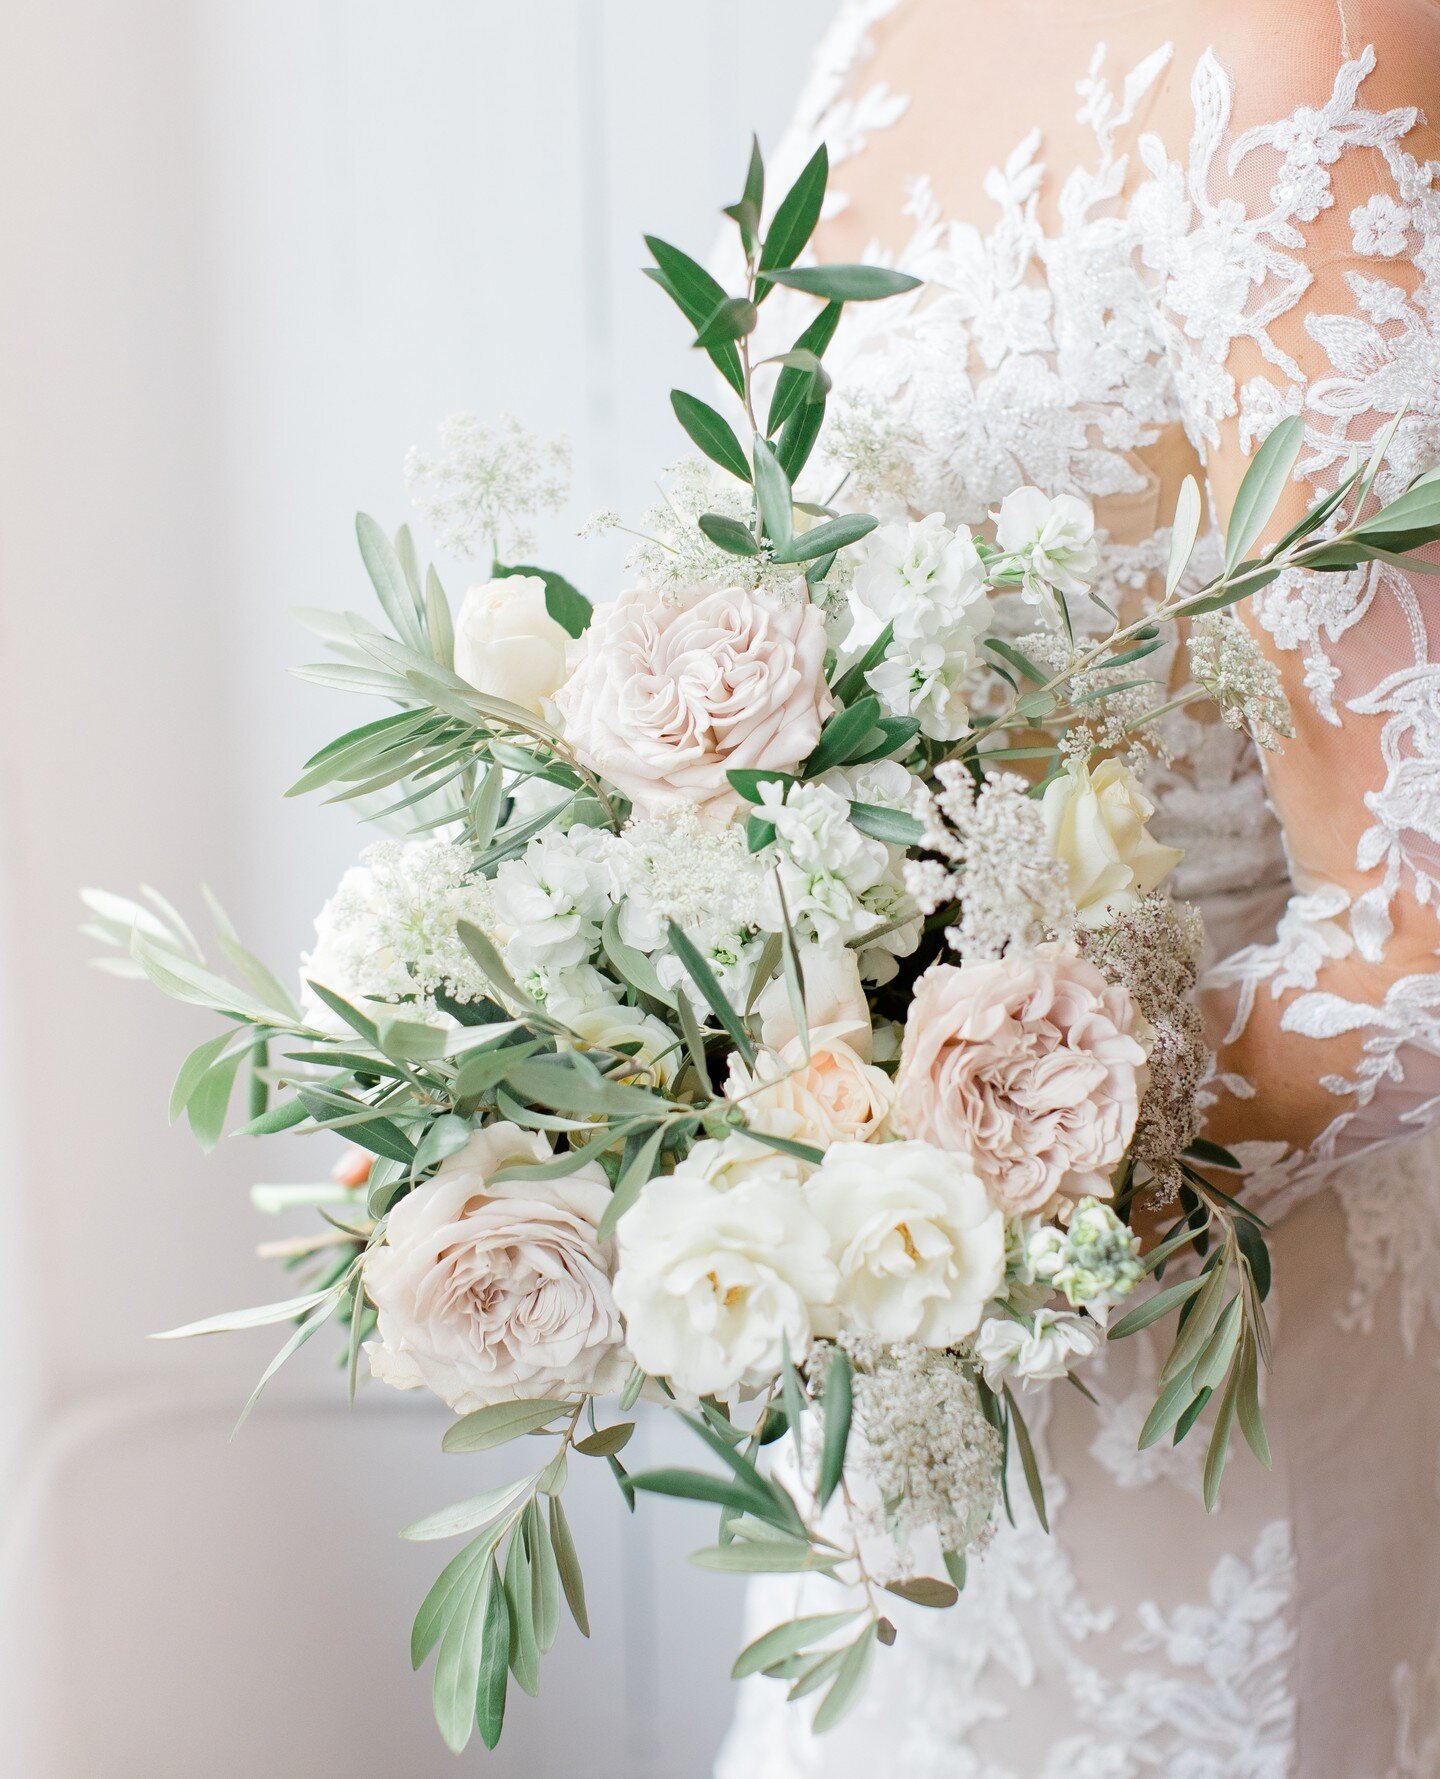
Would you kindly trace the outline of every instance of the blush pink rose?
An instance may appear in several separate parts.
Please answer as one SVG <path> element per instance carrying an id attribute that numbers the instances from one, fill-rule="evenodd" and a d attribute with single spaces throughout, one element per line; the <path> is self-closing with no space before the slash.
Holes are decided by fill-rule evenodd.
<path id="1" fill-rule="evenodd" d="M 919 980 L 907 1021 L 897 1082 L 897 1123 L 909 1135 L 968 1155 L 1005 1210 L 1014 1215 L 1038 1213 L 1058 1195 L 1109 1197 L 1112 1175 L 1134 1134 L 1140 1100 L 1146 1084 L 1148 1028 L 1128 993 L 1066 947 L 1049 943 L 1030 952 L 962 967 L 938 964 Z"/>
<path id="2" fill-rule="evenodd" d="M 812 751 L 833 704 L 824 676 L 826 636 L 822 615 L 810 602 L 802 582 L 790 601 L 737 589 L 697 590 L 677 603 L 640 588 L 599 609 L 580 644 L 576 669 L 555 695 L 567 739 L 580 759 L 629 797 L 639 813 L 652 813 L 677 804 L 697 805 L 721 814 L 739 804 L 725 774 L 739 768 L 792 770 Z"/>

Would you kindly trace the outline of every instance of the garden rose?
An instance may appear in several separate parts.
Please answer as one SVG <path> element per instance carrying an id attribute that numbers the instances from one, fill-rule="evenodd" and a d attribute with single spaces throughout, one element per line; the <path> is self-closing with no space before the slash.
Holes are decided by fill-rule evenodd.
<path id="1" fill-rule="evenodd" d="M 468 589 L 455 619 L 454 667 L 456 673 L 483 694 L 505 699 L 537 715 L 567 676 L 571 637 L 549 614 L 544 581 L 537 576 L 507 576 Z"/>
<path id="2" fill-rule="evenodd" d="M 803 582 L 789 601 L 739 589 L 696 589 L 678 603 L 650 589 L 638 589 L 599 609 L 580 643 L 576 670 L 556 694 L 568 741 L 583 761 L 619 788 L 642 814 L 685 803 L 723 813 L 739 803 L 725 776 L 731 768 L 793 769 L 812 751 L 833 702 L 823 674 L 826 638 L 823 616 L 809 601 Z"/>
<path id="3" fill-rule="evenodd" d="M 365 1286 L 378 1315 L 377 1340 L 367 1344 L 373 1374 L 398 1388 L 427 1387 L 462 1414 L 499 1401 L 595 1393 L 618 1387 L 628 1372 L 621 1325 L 609 1282 L 614 1245 L 597 1240 L 597 1227 L 611 1196 L 604 1174 L 592 1163 L 557 1181 L 492 1181 L 505 1164 L 544 1162 L 551 1154 L 542 1137 L 504 1122 L 483 1129 L 389 1213 L 386 1242 L 366 1260 Z"/>
<path id="4" fill-rule="evenodd" d="M 797 1036 L 778 1049 L 761 1049 L 752 1072 L 736 1052 L 731 1055 L 725 1095 L 742 1106 L 748 1122 L 772 1134 L 821 1147 L 840 1142 L 869 1140 L 882 1132 L 895 1093 L 885 1072 L 862 1060 L 846 1039 L 850 1026 L 818 1027 L 810 1031 L 808 1057 L 804 1041 Z"/>
<path id="5" fill-rule="evenodd" d="M 897 1122 L 908 1134 L 969 1155 L 1004 1209 L 1015 1216 L 1042 1211 L 1056 1195 L 1110 1197 L 1110 1176 L 1132 1138 L 1147 1073 L 1148 1030 L 1128 992 L 1064 946 L 1046 943 L 1029 952 L 965 966 L 936 965 L 919 981 L 908 1017 L 897 1079 Z"/>
<path id="6" fill-rule="evenodd" d="M 1125 909 L 1156 887 L 1182 859 L 1183 852 L 1152 840 L 1145 825 L 1155 811 L 1130 769 L 1117 759 L 1108 759 L 1092 772 L 1086 763 L 1074 760 L 1045 790 L 1041 804 L 1050 846 L 1067 870 L 1070 890 L 1081 922 L 1091 928 L 1105 925 L 1117 911 Z"/>
<path id="7" fill-rule="evenodd" d="M 872 1033 L 869 1004 L 862 984 L 857 953 L 846 944 L 815 942 L 801 946 L 798 951 L 808 1020 L 815 1026 L 838 1029 L 864 1062 L 871 1059 Z M 798 1030 L 790 996 L 783 974 L 776 974 L 762 991 L 756 1003 L 764 1043 L 777 1050 L 796 1037 Z"/>
<path id="8" fill-rule="evenodd" d="M 650 1087 L 669 1088 L 681 1065 L 673 1034 L 661 1021 L 641 1009 L 606 1000 L 586 1006 L 568 1006 L 562 995 L 555 995 L 548 1004 L 548 1010 L 563 1020 L 568 1032 L 581 1041 L 576 1048 L 587 1050 L 618 1051 L 634 1060 L 629 1064 L 614 1067 L 615 1080 Z M 569 1039 L 562 1040 L 561 1048 L 571 1048 Z"/>
<path id="9" fill-rule="evenodd" d="M 1004 1277 L 1006 1242 L 1003 1216 L 967 1156 L 944 1151 L 926 1141 L 877 1144 L 835 1143 L 806 1188 L 807 1201 L 827 1232 L 840 1281 L 833 1311 L 822 1319 L 827 1332 L 856 1328 L 888 1342 L 914 1341 L 943 1349 L 972 1332 Z"/>
<path id="10" fill-rule="evenodd" d="M 625 1314 L 629 1346 L 638 1365 L 697 1395 L 762 1388 L 773 1380 L 787 1347 L 798 1363 L 810 1349 L 815 1308 L 828 1302 L 836 1285 L 825 1232 L 810 1210 L 793 1164 L 777 1154 L 774 1166 L 755 1165 L 747 1155 L 736 1182 L 727 1189 L 713 1178 L 729 1144 L 702 1144 L 674 1173 L 649 1181 L 618 1226 L 620 1262 L 615 1281 L 616 1300 Z"/>

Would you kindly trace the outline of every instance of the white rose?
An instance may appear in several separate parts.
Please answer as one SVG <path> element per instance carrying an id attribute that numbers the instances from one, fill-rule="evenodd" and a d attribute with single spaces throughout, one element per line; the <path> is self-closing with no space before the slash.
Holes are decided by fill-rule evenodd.
<path id="1" fill-rule="evenodd" d="M 746 1168 L 739 1182 L 725 1189 L 703 1177 L 727 1145 L 716 1145 L 693 1168 L 685 1164 L 673 1174 L 650 1181 L 620 1222 L 615 1297 L 626 1318 L 629 1348 L 642 1368 L 697 1396 L 763 1388 L 777 1376 L 786 1346 L 797 1363 L 809 1351 L 815 1311 L 831 1299 L 836 1272 L 828 1257 L 826 1234 L 813 1215 L 793 1170 L 781 1166 Z"/>
<path id="2" fill-rule="evenodd" d="M 544 581 L 537 576 L 506 576 L 468 589 L 455 620 L 454 672 L 482 693 L 501 698 L 537 714 L 567 676 L 571 637 L 549 614 Z"/>
<path id="3" fill-rule="evenodd" d="M 809 1031 L 809 1048 L 799 1035 L 777 1050 L 766 1048 L 757 1053 L 754 1071 L 747 1069 L 738 1054 L 732 1051 L 724 1094 L 742 1108 L 749 1124 L 775 1135 L 824 1148 L 833 1143 L 872 1140 L 882 1133 L 895 1094 L 892 1082 L 883 1071 L 863 1061 L 838 1029 L 818 1026 Z"/>
<path id="4" fill-rule="evenodd" d="M 580 758 L 619 788 L 643 815 L 686 803 L 722 813 L 740 804 L 726 777 L 732 768 L 792 770 L 811 753 L 834 702 L 823 674 L 827 642 L 824 621 L 801 579 L 788 599 L 740 589 L 696 588 L 679 599 L 641 587 L 598 609 L 578 648 L 576 670 L 556 695 L 567 738 Z"/>
<path id="5" fill-rule="evenodd" d="M 578 1048 L 617 1051 L 633 1059 L 632 1063 L 619 1065 L 609 1072 L 615 1080 L 649 1086 L 669 1087 L 683 1059 L 672 1032 L 661 1021 L 639 1008 L 616 1002 L 596 1002 L 586 1007 L 557 1005 L 553 995 L 547 1006 L 581 1042 Z"/>
<path id="6" fill-rule="evenodd" d="M 814 1028 L 828 1028 L 842 1036 L 863 1062 L 871 1059 L 871 1022 L 867 998 L 862 985 L 857 954 L 849 946 L 816 942 L 798 948 L 807 1020 Z M 786 983 L 782 974 L 771 979 L 756 1001 L 762 1039 L 767 1046 L 779 1050 L 799 1034 Z"/>
<path id="7" fill-rule="evenodd" d="M 1108 759 L 1092 772 L 1084 762 L 1074 761 L 1047 787 L 1041 802 L 1050 848 L 1067 869 L 1070 891 L 1082 924 L 1092 928 L 1104 926 L 1116 911 L 1127 909 L 1161 882 L 1185 855 L 1153 840 L 1145 826 L 1155 810 L 1130 769 L 1117 759 Z"/>
<path id="8" fill-rule="evenodd" d="M 721 1191 L 729 1191 L 754 1180 L 773 1185 L 779 1183 L 800 1187 L 813 1171 L 811 1166 L 799 1158 L 780 1152 L 742 1132 L 736 1132 L 721 1139 L 703 1139 L 694 1144 L 672 1176 L 699 1180 Z"/>
<path id="9" fill-rule="evenodd" d="M 1000 1317 L 986 1319 L 975 1338 L 974 1350 L 990 1389 L 999 1391 L 1012 1376 L 1027 1384 L 1063 1378 L 1072 1367 L 1093 1355 L 1104 1339 L 1103 1330 L 1094 1322 L 1069 1311 L 1041 1309 L 1035 1312 L 1032 1328 L 1021 1321 Z"/>
<path id="10" fill-rule="evenodd" d="M 611 1196 L 603 1172 L 592 1163 L 559 1180 L 494 1183 L 492 1176 L 508 1164 L 545 1162 L 552 1154 L 542 1137 L 499 1122 L 482 1130 L 389 1213 L 386 1242 L 372 1251 L 365 1265 L 365 1288 L 377 1312 L 377 1340 L 367 1344 L 373 1374 L 400 1389 L 427 1387 L 461 1414 L 504 1400 L 574 1396 L 617 1388 L 628 1372 L 621 1325 L 610 1284 L 613 1244 L 598 1242 L 597 1227 Z"/>
<path id="11" fill-rule="evenodd" d="M 1081 595 L 1087 592 L 1099 566 L 1099 550 L 1094 538 L 1094 514 L 1087 501 L 1066 494 L 1051 499 L 1034 487 L 1022 487 L 1004 498 L 996 516 L 996 542 L 1002 551 L 1016 557 L 1024 576 L 1025 596 L 1039 603 L 1051 588 L 1062 594 Z"/>
<path id="12" fill-rule="evenodd" d="M 943 1151 L 919 1140 L 880 1144 L 841 1143 L 832 1147 L 806 1189 L 807 1201 L 828 1232 L 839 1279 L 835 1305 L 822 1331 L 857 1328 L 889 1342 L 914 1341 L 932 1347 L 948 1347 L 978 1327 L 986 1304 L 1003 1282 L 1006 1242 L 1003 1216 L 964 1154 Z"/>

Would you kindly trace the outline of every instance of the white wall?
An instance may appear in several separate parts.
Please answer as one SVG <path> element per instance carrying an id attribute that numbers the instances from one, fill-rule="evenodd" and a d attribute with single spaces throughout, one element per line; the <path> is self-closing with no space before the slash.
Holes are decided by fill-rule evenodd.
<path id="1" fill-rule="evenodd" d="M 428 1723 L 428 1678 L 408 1674 L 408 1621 L 442 1553 L 402 1545 L 395 1529 L 501 1468 L 439 1456 L 443 1412 L 369 1390 L 353 1413 L 318 1340 L 232 1445 L 229 1422 L 273 1345 L 270 1336 L 157 1348 L 148 1331 L 277 1294 L 245 1192 L 253 1178 L 312 1177 L 321 1158 L 305 1145 L 229 1143 L 207 1161 L 163 1117 L 169 1080 L 204 1019 L 90 970 L 76 930 L 78 885 L 156 883 L 194 909 L 200 882 L 214 883 L 257 948 L 286 961 L 356 842 L 343 816 L 279 799 L 302 757 L 360 712 L 283 674 L 313 648 L 285 614 L 296 604 L 351 604 L 365 597 L 350 524 L 357 505 L 394 524 L 405 515 L 399 460 L 449 410 L 511 411 L 576 443 L 575 508 L 548 530 L 544 556 L 598 593 L 611 557 L 574 541 L 577 520 L 598 504 L 635 508 L 680 442 L 664 397 L 672 381 L 705 382 L 664 299 L 637 273 L 642 228 L 706 248 L 716 205 L 735 196 L 751 125 L 773 142 L 830 0 L 77 0 L 3 0 L 0 35 L 8 92 L 0 114 L 0 734 L 0 1117 L 0 1350 L 7 1355 L 0 1427 L 0 1772 L 21 1779 L 351 1779 L 455 1772 Z M 521 1700 L 500 1755 L 461 1763 L 498 1776 L 561 1774 L 578 1738 L 592 1779 L 699 1779 L 719 1733 L 738 1604 L 731 1584 L 684 1567 L 705 1527 L 661 1503 L 629 1526 L 602 1471 L 574 1486 L 597 1623 L 591 1647 L 565 1633 L 536 1706 Z"/>

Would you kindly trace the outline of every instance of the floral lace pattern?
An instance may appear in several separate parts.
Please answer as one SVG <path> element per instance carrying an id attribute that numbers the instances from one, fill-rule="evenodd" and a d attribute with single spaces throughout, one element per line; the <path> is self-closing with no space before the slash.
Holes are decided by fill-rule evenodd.
<path id="1" fill-rule="evenodd" d="M 1147 1593 L 1121 1610 L 1091 1597 L 1080 1583 L 1060 1537 L 1047 1535 L 1018 1498 L 1015 1525 L 1002 1527 L 989 1549 L 976 1561 L 960 1604 L 943 1614 L 895 1608 L 905 1655 L 861 1702 L 850 1721 L 846 1769 L 859 1771 L 868 1754 L 880 1767 L 920 1779 L 1136 1779 L 1154 1773 L 1177 1779 L 1284 1779 L 1294 1770 L 1295 1705 L 1289 1679 L 1295 1640 L 1296 1565 L 1289 1525 L 1282 1519 L 1262 1524 L 1247 1555 L 1217 1553 L 1201 1599 L 1165 1604 Z M 715 1770 L 718 1779 L 793 1779 L 835 1771 L 833 1751 L 788 1713 L 778 1715 L 764 1679 L 747 1683 L 739 1716 Z M 750 1604 L 755 1628 L 804 1612 L 834 1610 L 834 1583 L 777 1579 L 755 1587 Z M 1052 1516 L 1064 1518 L 1068 1489 L 1047 1454 L 1043 1405 L 1032 1422 Z M 1068 1727 L 1056 1737 L 1058 1713 L 1026 1704 L 1043 1682 L 1066 1701 Z M 1015 1765 L 1017 1740 L 1031 1765 Z"/>
<path id="2" fill-rule="evenodd" d="M 848 318 L 831 352 L 834 426 L 901 438 L 903 450 L 870 452 L 864 501 L 977 524 L 1006 489 L 1026 481 L 1106 505 L 1146 486 L 1137 454 L 1185 433 L 1204 463 L 1235 438 L 1249 449 L 1286 413 L 1300 413 L 1307 429 L 1298 475 L 1324 491 L 1393 424 L 1382 498 L 1440 458 L 1440 165 L 1415 155 L 1416 109 L 1366 103 L 1376 51 L 1345 52 L 1329 94 L 1239 129 L 1231 79 L 1211 52 L 1194 63 L 1185 139 L 1138 127 L 1176 58 L 1160 44 L 1115 85 L 1099 48 L 1076 86 L 1094 157 L 1065 173 L 1048 226 L 1039 201 L 1049 176 L 1036 129 L 987 175 L 988 222 L 946 216 L 931 179 L 913 168 L 904 207 L 910 235 L 893 255 L 872 243 L 864 257 L 920 275 L 923 290 Z M 1280 1216 L 1332 1178 L 1354 1277 L 1347 1301 L 1306 1333 L 1297 1302 L 1282 1327 L 1305 1342 L 1362 1342 L 1375 1376 L 1434 1346 L 1440 1326 L 1440 1229 L 1433 1139 L 1356 1168 L 1355 1157 L 1440 1124 L 1440 977 L 1423 970 L 1439 929 L 1386 970 L 1403 920 L 1411 934 L 1440 907 L 1440 661 L 1432 661 L 1423 593 L 1388 563 L 1340 576 L 1282 576 L 1254 600 L 1256 620 L 1324 730 L 1348 730 L 1365 773 L 1352 876 L 1336 882 L 1284 844 L 1253 749 L 1232 731 L 1173 716 L 1167 737 L 1175 760 L 1153 778 L 1167 841 L 1194 849 L 1180 891 L 1202 902 L 1215 956 L 1208 980 L 1226 1045 L 1237 1045 L 1263 1009 L 1291 1040 L 1316 1044 L 1315 1077 L 1336 1108 L 1307 1142 L 1237 1144 L 1268 1216 Z M 894 1769 L 931 1779 L 1310 1779 L 1298 1753 L 1296 1660 L 1305 1551 L 1284 1511 L 1304 1477 L 1206 1520 L 1196 1508 L 1198 1452 L 1190 1445 L 1136 1449 L 1144 1381 L 1117 1364 L 1087 1419 L 1053 1430 L 1066 1474 L 1044 1455 L 1055 1538 L 1016 1505 L 952 1613 L 897 1615 L 905 1646 L 847 1725 L 844 1760 L 782 1711 L 772 1682 L 748 1682 L 719 1779 Z M 792 173 L 821 136 L 841 164 L 905 117 L 910 101 L 873 68 L 876 32 L 905 0 L 851 0 L 827 44 L 774 177 Z M 1440 1644 L 1425 1642 L 1438 1614 L 1417 1607 L 1426 1629 L 1398 1654 L 1364 1706 L 1374 1752 L 1334 1779 L 1418 1779 L 1440 1760 Z M 1066 1549 L 1065 1526 L 1112 1503 L 1111 1538 L 1147 1555 L 1121 1574 L 1080 1576 Z M 751 1605 L 756 1629 L 799 1611 L 832 1609 L 833 1587 L 779 1580 L 759 1585 Z M 1133 598 L 1161 564 L 1163 538 L 1132 548 L 1106 597 Z M 1257 1085 L 1222 1055 L 1214 1093 L 1250 1101 Z M 800 306 L 778 292 L 765 321 L 785 333 Z M 1167 1594 L 1153 1592 L 1145 1563 L 1168 1572 Z M 1076 1553 L 1104 1546 L 1090 1520 Z M 1126 1365 L 1155 1364 L 1138 1340 Z"/>
<path id="3" fill-rule="evenodd" d="M 1299 475 L 1321 493 L 1392 423 L 1395 429 L 1376 494 L 1388 498 L 1440 457 L 1440 194 L 1436 163 L 1419 161 L 1405 146 L 1419 119 L 1415 108 L 1366 109 L 1363 86 L 1377 59 L 1369 48 L 1340 67 L 1329 99 L 1271 123 L 1236 131 L 1230 81 L 1213 53 L 1201 56 L 1189 86 L 1195 123 L 1184 159 L 1135 122 L 1174 58 L 1167 44 L 1141 60 L 1114 90 L 1101 47 L 1076 88 L 1096 147 L 1092 164 L 1071 168 L 1057 192 L 1058 225 L 1046 232 L 1037 200 L 1048 175 L 1035 129 L 984 179 L 992 225 L 946 217 L 927 175 L 911 180 L 904 209 L 912 230 L 899 252 L 865 251 L 925 280 L 921 291 L 849 317 L 833 349 L 835 433 L 849 442 L 879 415 L 904 450 L 871 452 L 863 473 L 819 459 L 817 487 L 844 475 L 867 502 L 978 524 L 1005 490 L 1025 481 L 1095 502 L 1103 526 L 1107 501 L 1147 487 L 1137 454 L 1184 429 L 1204 459 L 1231 426 L 1247 449 L 1292 410 L 1307 422 Z M 1229 1041 L 1238 1042 L 1258 994 L 1317 990 L 1281 1013 L 1284 1032 L 1323 1039 L 1374 1028 L 1359 1069 L 1316 1069 L 1340 1103 L 1286 1177 L 1309 1190 L 1345 1159 L 1430 1121 L 1417 1107 L 1440 1090 L 1440 1028 L 1422 980 L 1381 981 L 1373 999 L 1346 999 L 1324 989 L 1338 923 L 1358 959 L 1383 968 L 1398 901 L 1434 911 L 1440 903 L 1440 661 L 1432 662 L 1422 600 L 1404 573 L 1382 561 L 1346 575 L 1286 574 L 1255 598 L 1256 617 L 1276 650 L 1302 656 L 1304 689 L 1324 723 L 1377 734 L 1353 864 L 1366 886 L 1307 935 L 1318 884 L 1293 897 L 1276 942 L 1254 943 L 1281 915 L 1287 864 L 1253 748 L 1235 733 L 1176 718 L 1168 736 L 1178 765 L 1156 770 L 1163 837 L 1195 855 L 1177 888 L 1204 899 L 1222 967 L 1210 985 L 1236 1001 Z M 864 76 L 874 25 L 897 9 L 893 0 L 848 7 L 783 158 L 793 163 L 822 134 L 842 162 L 906 113 L 904 97 Z M 1324 223 L 1327 259 L 1338 214 L 1346 262 L 1333 313 L 1317 295 L 1315 228 Z M 1157 565 L 1143 543 L 1115 553 L 1121 568 L 1100 591 L 1112 601 L 1132 595 Z M 794 322 L 797 303 L 779 300 L 766 313 L 777 336 Z M 1266 369 L 1241 381 L 1232 367 L 1242 347 Z M 1316 966 L 1302 984 L 1289 963 L 1299 948 Z M 1244 1079 L 1222 1070 L 1221 1087 L 1247 1096 Z M 1406 1072 L 1431 1079 L 1430 1096 L 1405 1080 Z M 1391 670 L 1374 675 L 1377 646 Z"/>

